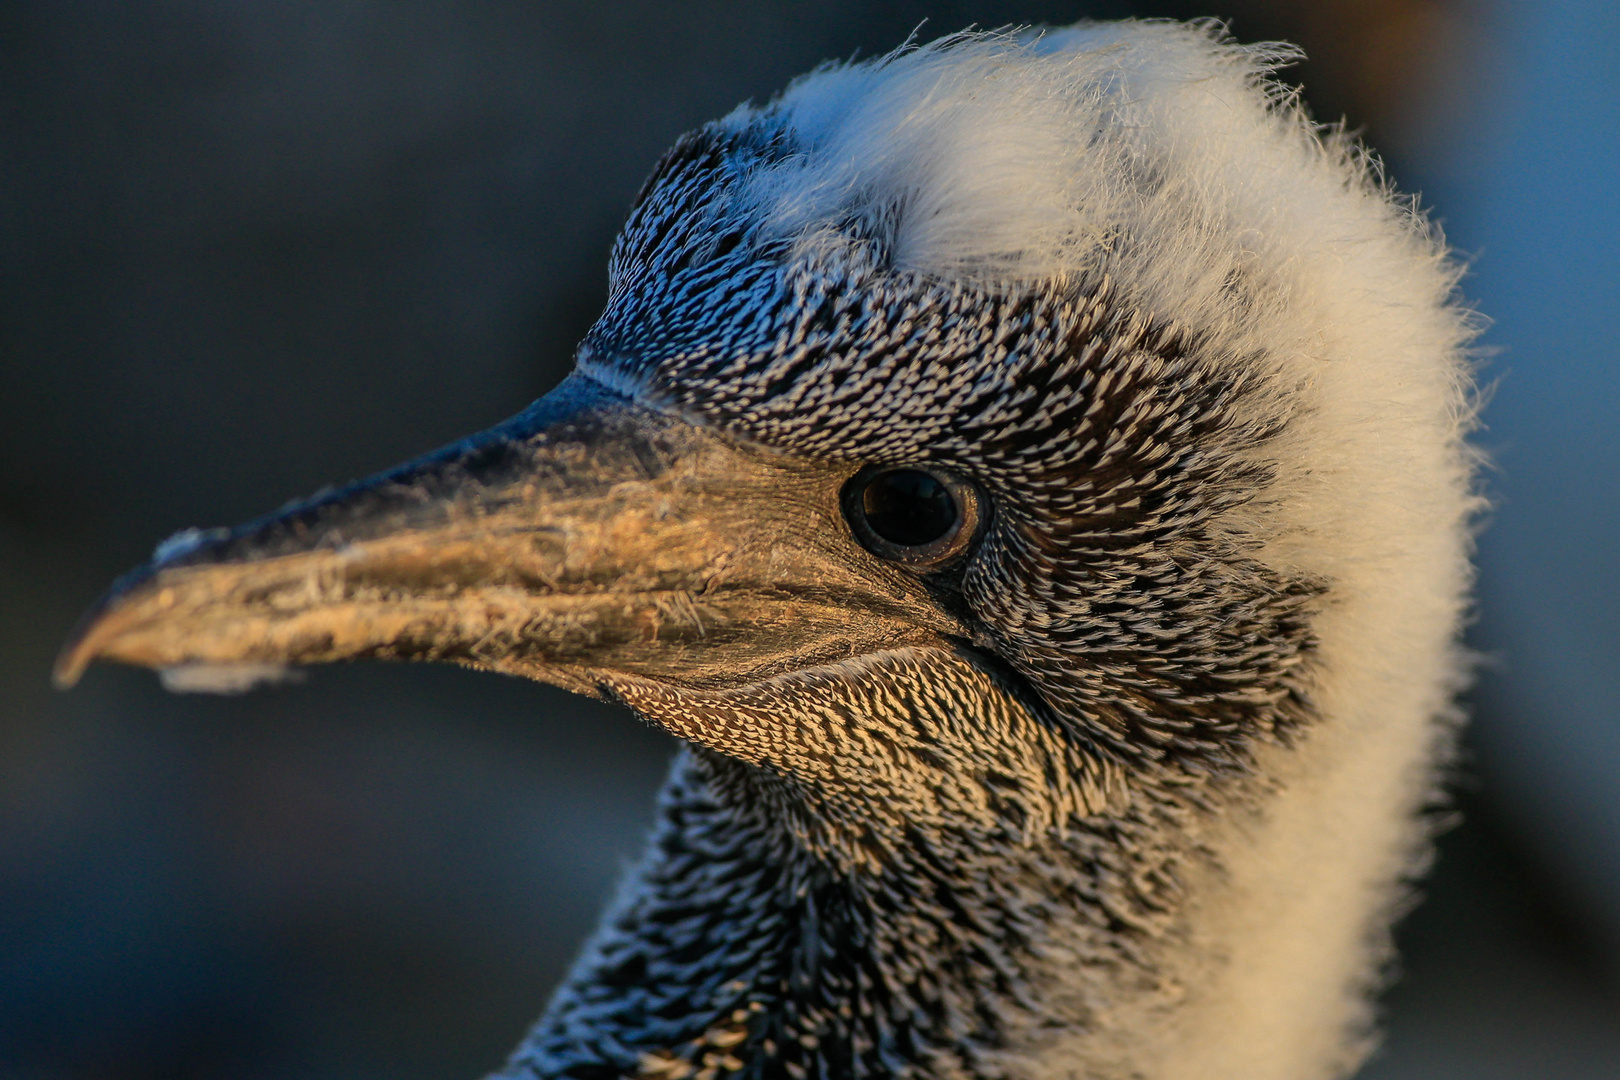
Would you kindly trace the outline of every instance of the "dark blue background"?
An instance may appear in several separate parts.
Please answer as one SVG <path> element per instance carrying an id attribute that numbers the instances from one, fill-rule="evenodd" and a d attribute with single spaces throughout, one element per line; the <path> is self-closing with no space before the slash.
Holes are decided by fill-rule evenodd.
<path id="1" fill-rule="evenodd" d="M 177 528 L 239 521 L 321 485 L 368 473 L 514 413 L 558 379 L 604 296 L 606 247 L 641 177 L 676 134 L 829 58 L 886 51 L 928 16 L 924 37 L 965 26 L 1128 14 L 1231 15 L 1239 37 L 1293 36 L 1313 57 L 1296 71 L 1318 115 L 1363 125 L 1404 187 L 1422 191 L 1474 268 L 1465 290 L 1490 317 L 1488 377 L 1499 382 L 1482 439 L 1497 460 L 1475 643 L 1489 655 L 1459 797 L 1467 822 L 1445 840 L 1431 898 L 1403 930 L 1409 976 L 1390 996 L 1391 1042 L 1371 1077 L 1547 1078 L 1620 1076 L 1620 601 L 1614 537 L 1620 533 L 1620 209 L 1620 20 L 1608 0 L 1321 0 L 1241 0 L 1213 10 L 1180 3 L 620 3 L 386 0 L 12 0 L 0 5 L 0 852 L 0 1078 L 473 1077 L 495 1065 L 539 1009 L 638 840 L 672 743 L 621 714 L 537 686 L 451 670 L 365 666 L 315 671 L 306 685 L 227 700 L 166 697 L 148 673 L 97 667 L 71 695 L 49 690 L 47 667 L 73 620 L 109 580 Z"/>

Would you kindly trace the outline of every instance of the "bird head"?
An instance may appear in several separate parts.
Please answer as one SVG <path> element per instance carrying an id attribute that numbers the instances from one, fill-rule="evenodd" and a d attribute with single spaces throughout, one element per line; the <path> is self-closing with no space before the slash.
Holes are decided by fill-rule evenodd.
<path id="1" fill-rule="evenodd" d="M 1352 653 L 1359 583 L 1400 552 L 1413 517 L 1460 518 L 1458 505 L 1409 506 L 1463 474 L 1454 430 L 1413 463 L 1400 423 L 1456 428 L 1456 374 L 1411 357 L 1455 353 L 1467 330 L 1446 304 L 1451 282 L 1432 239 L 1370 185 L 1353 149 L 1322 141 L 1264 76 L 1287 53 L 1234 47 L 1207 29 L 1142 24 L 958 37 L 809 75 L 766 106 L 747 106 L 682 138 L 649 177 L 612 252 L 610 298 L 565 383 L 510 421 L 403 466 L 234 528 L 182 533 L 111 590 L 66 648 L 57 675 L 66 684 L 98 657 L 166 669 L 176 684 L 225 685 L 290 665 L 365 658 L 441 660 L 533 678 L 623 702 L 755 786 L 828 847 L 883 846 L 902 828 L 1000 828 L 1026 835 L 1120 802 L 1140 776 L 1199 778 L 1243 772 L 1256 744 L 1283 742 L 1314 717 L 1321 669 Z"/>

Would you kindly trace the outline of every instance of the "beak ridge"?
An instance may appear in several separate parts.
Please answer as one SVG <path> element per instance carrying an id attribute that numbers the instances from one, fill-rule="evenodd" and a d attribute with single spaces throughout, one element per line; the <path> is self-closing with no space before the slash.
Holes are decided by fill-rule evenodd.
<path id="1" fill-rule="evenodd" d="M 358 658 L 442 660 L 533 677 L 592 695 L 607 694 L 613 672 L 705 687 L 959 631 L 903 573 L 878 565 L 838 529 L 804 527 L 836 517 L 839 469 L 737 445 L 711 431 L 633 403 L 576 374 L 517 418 L 423 458 L 233 529 L 186 530 L 160 545 L 149 563 L 119 580 L 76 629 L 55 665 L 54 681 L 69 688 L 97 658 L 177 671 L 167 681 L 181 689 L 235 689 L 284 667 Z"/>

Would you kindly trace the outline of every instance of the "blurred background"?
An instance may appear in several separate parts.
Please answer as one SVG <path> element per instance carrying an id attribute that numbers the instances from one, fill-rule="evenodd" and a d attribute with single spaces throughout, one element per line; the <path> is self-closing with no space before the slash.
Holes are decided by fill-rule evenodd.
<path id="1" fill-rule="evenodd" d="M 49 689 L 48 664 L 77 616 L 111 580 L 178 527 L 237 522 L 329 482 L 361 476 L 512 414 L 559 379 L 605 295 L 605 252 L 641 178 L 676 135 L 828 58 L 882 53 L 912 32 L 1129 15 L 1226 16 L 1241 40 L 1285 37 L 1311 56 L 1291 71 L 1319 119 L 1345 118 L 1382 152 L 1397 183 L 1422 195 L 1472 265 L 1466 293 L 1488 316 L 1493 521 L 1481 544 L 1481 607 L 1472 642 L 1488 656 L 1457 789 L 1462 824 L 1445 836 L 1425 904 L 1403 923 L 1404 978 L 1386 997 L 1389 1039 L 1366 1078 L 1557 1079 L 1620 1076 L 1620 429 L 1620 7 L 1609 0 L 1241 0 L 1071 3 L 478 0 L 6 0 L 0 4 L 0 1008 L 0 1080 L 475 1078 L 496 1065 L 536 1015 L 640 838 L 673 743 L 624 714 L 535 685 L 437 668 L 360 666 L 312 672 L 306 683 L 232 699 L 167 697 L 150 673 L 98 666 L 71 695 Z"/>

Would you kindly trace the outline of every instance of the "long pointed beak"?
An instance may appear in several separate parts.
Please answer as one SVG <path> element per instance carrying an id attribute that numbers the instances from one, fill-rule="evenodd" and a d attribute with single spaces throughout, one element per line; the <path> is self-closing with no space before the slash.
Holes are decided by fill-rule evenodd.
<path id="1" fill-rule="evenodd" d="M 836 528 L 838 474 L 827 467 L 738 445 L 706 430 L 627 401 L 577 375 L 513 420 L 399 468 L 233 529 L 184 533 L 161 546 L 151 562 L 121 579 L 82 622 L 57 661 L 55 682 L 70 687 L 93 660 L 106 659 L 163 669 L 271 667 L 367 657 L 444 660 L 541 679 L 596 695 L 618 674 L 708 688 L 743 682 L 798 666 L 961 631 L 905 575 L 878 568 Z"/>

